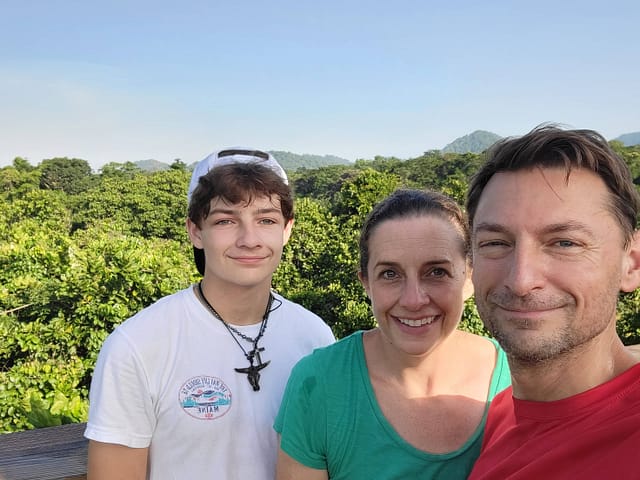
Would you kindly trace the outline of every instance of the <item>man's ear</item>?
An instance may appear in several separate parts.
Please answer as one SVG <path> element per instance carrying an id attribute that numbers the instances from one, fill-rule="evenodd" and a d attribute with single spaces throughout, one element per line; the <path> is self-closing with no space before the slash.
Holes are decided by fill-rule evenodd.
<path id="1" fill-rule="evenodd" d="M 287 223 L 284 228 L 283 233 L 283 246 L 287 244 L 291 236 L 294 223 L 294 219 L 290 219 Z"/>
<path id="2" fill-rule="evenodd" d="M 197 224 L 193 222 L 190 218 L 187 218 L 186 223 L 186 229 L 192 244 L 197 248 L 202 249 L 203 245 L 201 237 L 201 230 Z"/>
<path id="3" fill-rule="evenodd" d="M 631 292 L 640 286 L 640 231 L 636 230 L 625 252 L 625 255 L 623 261 L 623 268 L 621 278 L 620 290 L 624 292 Z"/>

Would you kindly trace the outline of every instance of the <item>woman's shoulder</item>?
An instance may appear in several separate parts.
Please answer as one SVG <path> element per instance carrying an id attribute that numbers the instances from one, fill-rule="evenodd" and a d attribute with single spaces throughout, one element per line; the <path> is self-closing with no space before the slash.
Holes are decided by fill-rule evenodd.
<path id="1" fill-rule="evenodd" d="M 495 356 L 496 352 L 500 352 L 501 348 L 495 339 L 488 337 L 460 330 L 456 330 L 456 334 L 459 340 L 458 343 L 461 350 L 470 349 L 470 352 L 479 353 L 484 353 L 487 355 Z"/>
<path id="2" fill-rule="evenodd" d="M 469 356 L 470 365 L 474 365 L 480 371 L 484 370 L 490 373 L 490 398 L 511 384 L 511 378 L 510 371 L 506 354 L 495 339 L 466 332 L 460 332 L 465 334 L 467 344 L 465 354 Z"/>
<path id="3" fill-rule="evenodd" d="M 495 339 L 462 331 L 457 331 L 458 341 L 455 343 L 456 347 L 455 355 L 459 355 L 465 359 L 464 365 L 474 365 L 478 369 L 484 369 L 488 367 L 492 371 L 505 368 L 507 364 L 506 354 Z"/>

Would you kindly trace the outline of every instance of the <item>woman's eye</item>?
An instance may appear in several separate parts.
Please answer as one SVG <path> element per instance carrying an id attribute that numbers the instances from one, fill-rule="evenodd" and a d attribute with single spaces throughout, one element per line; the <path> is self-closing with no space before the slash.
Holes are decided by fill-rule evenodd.
<path id="1" fill-rule="evenodd" d="M 442 277 L 447 275 L 447 271 L 441 268 L 434 268 L 430 273 L 431 276 L 438 277 Z"/>

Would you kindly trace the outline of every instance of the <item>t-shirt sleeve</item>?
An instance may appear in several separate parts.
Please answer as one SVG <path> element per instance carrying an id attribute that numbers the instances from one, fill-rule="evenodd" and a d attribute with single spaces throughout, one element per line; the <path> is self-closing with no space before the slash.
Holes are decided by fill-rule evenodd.
<path id="1" fill-rule="evenodd" d="M 327 421 L 326 404 L 323 393 L 324 387 L 322 376 L 316 365 L 314 354 L 302 359 L 293 369 L 288 381 L 280 408 L 274 423 L 274 428 L 281 436 L 280 448 L 292 458 L 307 467 L 326 470 L 327 466 L 326 454 L 327 448 Z"/>
<path id="2" fill-rule="evenodd" d="M 495 366 L 491 381 L 489 396 L 488 400 L 490 401 L 500 392 L 511 385 L 511 376 L 506 354 L 504 351 L 494 339 L 490 339 L 496 348 L 497 354 L 496 366 Z"/>
<path id="3" fill-rule="evenodd" d="M 144 448 L 149 446 L 155 425 L 155 416 L 153 412 L 153 404 L 149 388 L 149 382 L 143 365 L 125 334 L 116 329 L 103 344 L 95 367 L 90 389 L 90 403 L 89 418 L 84 435 L 89 439 L 101 442 L 119 444 L 134 448 Z"/>

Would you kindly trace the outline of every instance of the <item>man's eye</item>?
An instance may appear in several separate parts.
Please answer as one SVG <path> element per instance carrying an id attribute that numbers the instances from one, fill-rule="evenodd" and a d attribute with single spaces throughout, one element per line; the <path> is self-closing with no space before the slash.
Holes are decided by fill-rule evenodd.
<path id="1" fill-rule="evenodd" d="M 569 240 L 560 240 L 556 242 L 557 245 L 564 248 L 568 248 L 573 247 L 576 245 L 573 241 Z"/>
<path id="2" fill-rule="evenodd" d="M 396 277 L 396 273 L 392 270 L 386 270 L 381 272 L 380 277 L 386 279 L 393 279 Z"/>
<path id="3" fill-rule="evenodd" d="M 478 245 L 481 248 L 485 248 L 496 247 L 505 246 L 506 244 L 507 243 L 501 240 L 490 240 L 488 241 L 479 242 Z"/>

